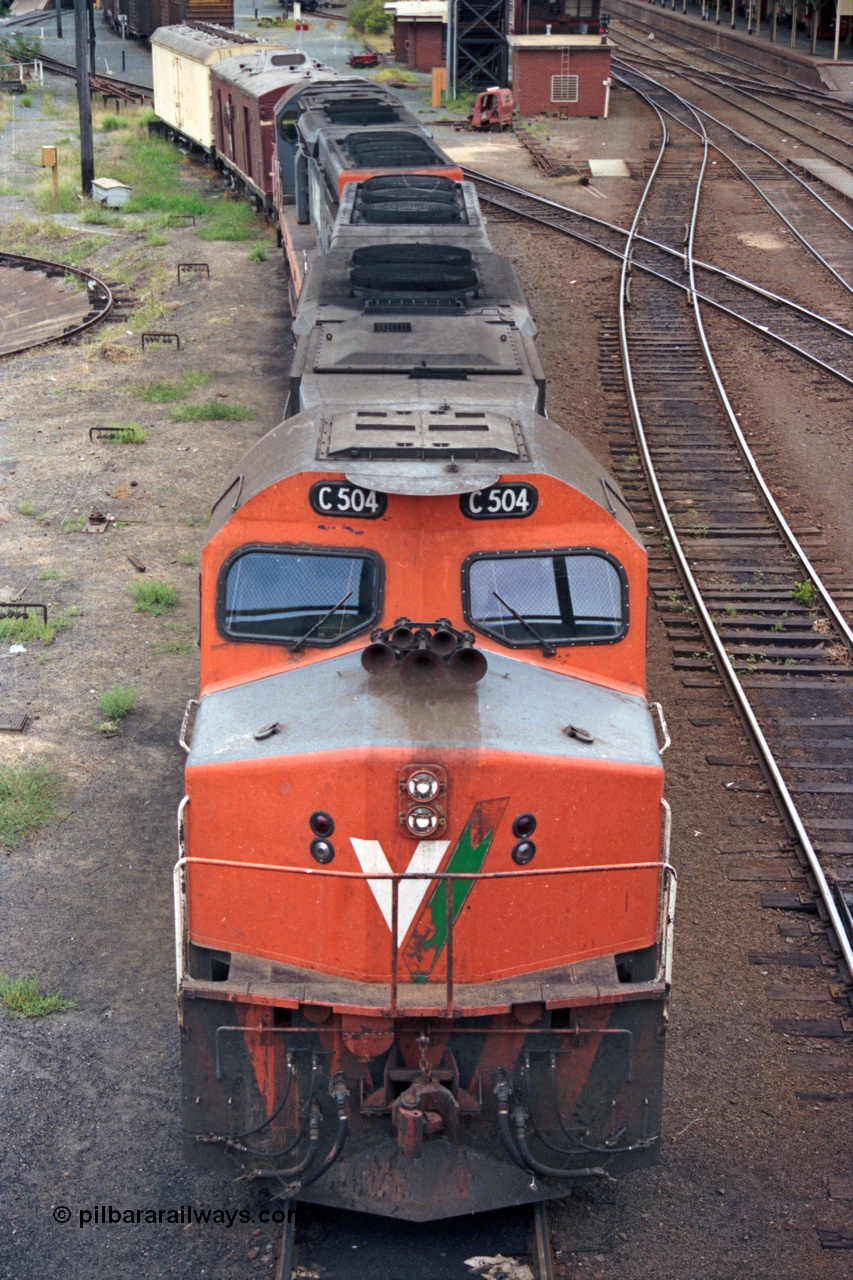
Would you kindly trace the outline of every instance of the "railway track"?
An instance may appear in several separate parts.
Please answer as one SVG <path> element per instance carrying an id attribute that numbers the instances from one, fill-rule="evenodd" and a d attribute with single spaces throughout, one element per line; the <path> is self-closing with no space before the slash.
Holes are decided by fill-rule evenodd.
<path id="1" fill-rule="evenodd" d="M 464 1273 L 465 1258 L 502 1256 L 528 1266 L 535 1280 L 556 1280 L 548 1204 L 541 1202 L 533 1207 L 423 1224 L 348 1215 L 325 1218 L 322 1211 L 287 1201 L 277 1253 L 275 1280 L 296 1280 L 300 1277 L 334 1274 L 337 1280 L 368 1280 L 406 1275 L 409 1280 L 455 1280 Z"/>
<path id="2" fill-rule="evenodd" d="M 835 94 L 796 78 L 796 65 L 791 64 L 790 71 L 783 74 L 741 58 L 723 49 L 714 49 L 680 32 L 658 32 L 652 45 L 649 41 L 649 28 L 623 14 L 619 14 L 608 35 L 617 43 L 628 42 L 639 56 L 662 63 L 668 61 L 674 71 L 688 69 L 692 72 L 704 75 L 706 69 L 698 64 L 704 63 L 722 79 L 728 80 L 733 87 L 744 88 L 761 96 L 782 97 L 789 102 L 794 100 L 813 105 L 848 123 L 850 116 Z M 679 50 L 684 50 L 685 58 L 679 62 L 676 57 Z"/>
<path id="3" fill-rule="evenodd" d="M 688 102 L 675 92 L 643 73 L 615 61 L 619 79 L 659 107 L 662 112 L 694 132 L 728 161 L 783 222 L 787 228 L 849 295 L 853 293 L 853 224 L 786 164 L 724 122 Z"/>
<path id="4" fill-rule="evenodd" d="M 700 302 L 743 324 L 757 334 L 776 343 L 848 385 L 853 385 L 853 330 L 711 264 L 695 261 L 692 287 L 687 276 L 684 250 L 638 234 L 633 240 L 632 266 L 639 271 L 657 275 L 688 295 L 693 288 Z M 476 182 L 481 199 L 511 218 L 527 218 L 565 234 L 622 261 L 630 238 L 626 229 L 584 214 L 467 167 L 466 176 Z M 684 204 L 684 222 L 671 224 L 674 244 L 681 244 L 689 218 L 689 204 Z"/>
<path id="5" fill-rule="evenodd" d="M 630 248 L 623 261 L 618 340 L 632 420 L 654 506 L 708 649 L 698 653 L 691 615 L 666 615 L 678 665 L 719 672 L 748 729 L 766 780 L 782 809 L 792 846 L 819 896 L 821 913 L 830 927 L 846 993 L 853 991 L 853 938 L 848 930 L 852 884 L 846 860 L 853 851 L 853 785 L 850 779 L 850 725 L 853 721 L 853 634 L 841 608 L 853 603 L 851 591 L 830 591 L 820 579 L 798 535 L 790 528 L 766 485 L 731 406 L 705 336 L 699 303 L 694 297 L 691 313 L 673 303 L 672 290 L 651 275 L 630 276 Z M 687 187 L 684 165 L 690 134 L 682 132 L 674 146 L 664 129 L 661 150 L 631 229 L 633 239 L 641 222 L 664 241 L 682 224 Z M 692 189 L 686 260 L 693 279 L 693 242 L 709 141 L 688 164 L 699 169 Z M 636 479 L 622 469 L 630 498 L 641 497 Z"/>
<path id="6" fill-rule="evenodd" d="M 572 235 L 622 260 L 619 325 L 603 337 L 602 376 L 616 419 L 621 413 L 632 432 L 616 444 L 617 472 L 638 517 L 664 530 L 661 551 L 672 555 L 688 604 L 664 582 L 657 590 L 658 607 L 670 633 L 677 667 L 703 680 L 720 675 L 749 732 L 764 778 L 782 813 L 787 831 L 786 845 L 804 869 L 839 965 L 840 991 L 853 998 L 853 878 L 849 869 L 853 846 L 853 728 L 853 635 L 848 620 L 853 601 L 853 589 L 824 585 L 803 543 L 820 530 L 789 527 L 762 474 L 727 396 L 705 334 L 701 311 L 709 269 L 694 258 L 696 224 L 709 149 L 714 145 L 704 116 L 662 85 L 632 84 L 660 115 L 662 146 L 629 233 L 547 203 L 537 211 L 538 199 L 476 175 L 483 198 L 510 212 Z M 661 266 L 676 245 L 686 280 Z M 716 281 L 740 297 L 744 285 L 720 271 Z M 833 335 L 846 349 L 836 358 L 849 359 L 849 332 Z"/>

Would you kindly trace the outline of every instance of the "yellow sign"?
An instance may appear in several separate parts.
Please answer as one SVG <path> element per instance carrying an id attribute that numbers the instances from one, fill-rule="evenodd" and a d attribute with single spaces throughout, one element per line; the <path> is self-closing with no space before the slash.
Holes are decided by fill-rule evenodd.
<path id="1" fill-rule="evenodd" d="M 41 167 L 55 168 L 57 164 L 57 147 L 43 146 L 41 150 Z"/>

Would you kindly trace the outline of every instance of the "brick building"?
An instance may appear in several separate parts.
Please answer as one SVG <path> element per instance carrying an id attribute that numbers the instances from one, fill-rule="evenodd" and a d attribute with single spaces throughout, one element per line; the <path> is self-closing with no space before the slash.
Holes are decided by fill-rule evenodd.
<path id="1" fill-rule="evenodd" d="M 410 70 L 426 72 L 446 65 L 447 27 L 447 0 L 394 0 L 383 7 L 394 13 L 394 60 L 403 64 Z"/>
<path id="2" fill-rule="evenodd" d="M 563 117 L 575 116 L 579 117 L 606 118 L 609 106 L 611 41 L 599 35 L 511 35 L 507 37 L 511 60 L 511 84 L 515 100 L 523 117 L 546 113 Z"/>

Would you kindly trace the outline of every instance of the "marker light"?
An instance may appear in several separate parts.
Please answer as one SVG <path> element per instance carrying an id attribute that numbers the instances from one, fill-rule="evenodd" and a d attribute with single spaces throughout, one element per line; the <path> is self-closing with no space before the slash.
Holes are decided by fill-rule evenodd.
<path id="1" fill-rule="evenodd" d="M 512 829 L 513 835 L 517 838 L 525 839 L 532 836 L 536 828 L 537 821 L 534 815 L 528 813 L 524 813 L 516 817 L 512 825 Z"/>
<path id="2" fill-rule="evenodd" d="M 513 848 L 511 854 L 513 861 L 520 865 L 525 865 L 532 861 L 536 852 L 536 846 L 534 842 L 527 840 L 521 840 Z"/>
<path id="3" fill-rule="evenodd" d="M 310 846 L 310 850 L 311 854 L 316 861 L 321 864 L 328 864 L 334 859 L 335 853 L 334 846 L 328 841 L 319 839 L 315 839 Z"/>
<path id="4" fill-rule="evenodd" d="M 439 826 L 439 818 L 435 811 L 427 806 L 419 805 L 409 811 L 406 817 L 406 824 L 411 834 L 420 838 L 431 836 Z"/>
<path id="5" fill-rule="evenodd" d="M 328 813 L 321 811 L 316 811 L 310 817 L 309 822 L 312 832 L 319 837 L 328 837 L 333 834 L 335 827 L 334 821 Z M 526 833 L 516 832 L 516 834 L 528 834 Z"/>

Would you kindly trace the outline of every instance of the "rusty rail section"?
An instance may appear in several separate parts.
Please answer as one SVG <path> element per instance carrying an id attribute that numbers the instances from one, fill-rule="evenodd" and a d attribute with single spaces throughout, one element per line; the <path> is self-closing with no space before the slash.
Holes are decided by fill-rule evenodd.
<path id="1" fill-rule="evenodd" d="M 0 353 L 0 358 L 18 354 L 24 351 L 77 336 L 107 318 L 116 303 L 111 289 L 103 280 L 84 270 L 62 263 L 3 251 L 0 255 L 0 267 L 40 270 L 48 277 L 65 279 L 69 275 L 77 278 L 86 285 L 90 311 L 82 322 L 64 328 L 49 337 L 40 337 L 30 342 L 23 342 L 20 347 Z"/>

